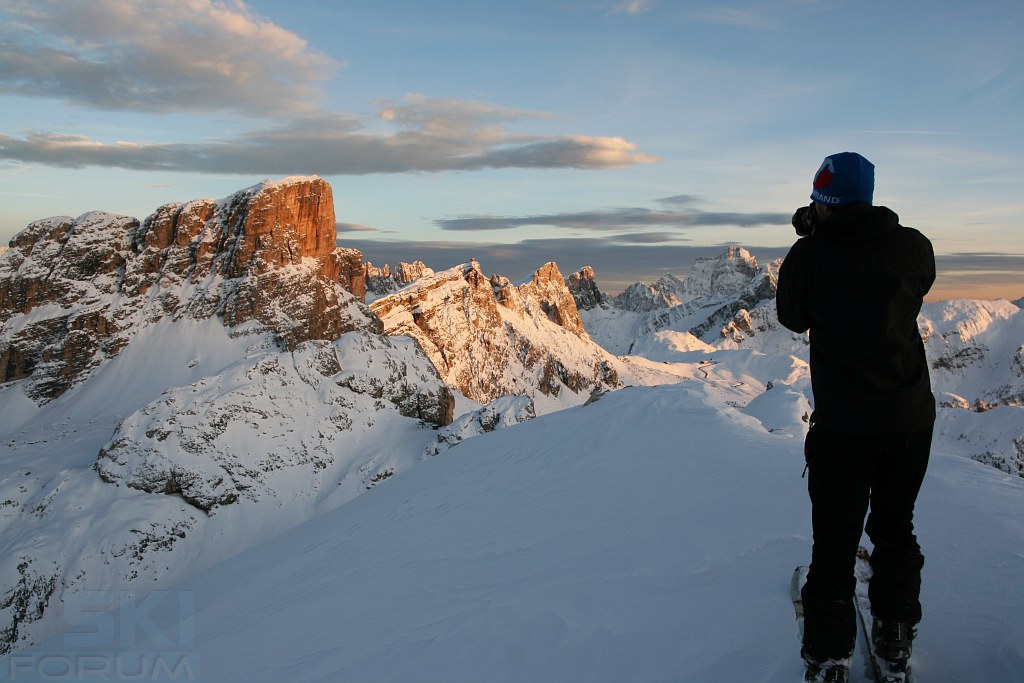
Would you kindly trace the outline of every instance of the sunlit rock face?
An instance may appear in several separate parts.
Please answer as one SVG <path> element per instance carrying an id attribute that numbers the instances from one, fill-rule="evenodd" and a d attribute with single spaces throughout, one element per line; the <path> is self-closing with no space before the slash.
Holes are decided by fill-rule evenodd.
<path id="1" fill-rule="evenodd" d="M 165 318 L 217 318 L 235 334 L 271 333 L 286 350 L 310 339 L 331 339 L 354 329 L 380 330 L 379 323 L 360 302 L 365 295 L 365 275 L 360 252 L 336 247 L 333 195 L 330 185 L 318 177 L 302 177 L 261 183 L 220 200 L 203 199 L 161 206 L 144 220 L 97 211 L 76 218 L 58 217 L 35 221 L 13 238 L 0 263 L 0 382 L 30 379 L 25 393 L 40 404 L 55 399 L 129 344 L 137 329 Z"/>
<path id="2" fill-rule="evenodd" d="M 416 279 L 411 285 L 371 303 L 371 309 L 382 319 L 387 334 L 410 336 L 417 339 L 446 382 L 470 398 L 485 403 L 506 395 L 533 395 L 558 396 L 565 390 L 586 398 L 594 391 L 619 385 L 611 355 L 592 342 L 583 327 L 576 304 L 554 262 L 541 267 L 529 282 L 516 286 L 500 274 L 487 278 L 477 261 Z"/>

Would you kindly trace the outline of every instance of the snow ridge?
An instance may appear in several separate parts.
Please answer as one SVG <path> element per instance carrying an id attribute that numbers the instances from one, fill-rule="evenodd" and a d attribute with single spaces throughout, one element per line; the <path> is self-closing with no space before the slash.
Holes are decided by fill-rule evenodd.
<path id="1" fill-rule="evenodd" d="M 436 273 L 414 264 L 399 274 L 404 286 L 364 306 L 360 300 L 371 272 L 356 252 L 335 248 L 333 200 L 321 179 L 299 177 L 261 183 L 226 198 L 163 206 L 143 222 L 100 212 L 33 222 L 0 258 L 0 354 L 17 372 L 0 385 L 0 652 L 68 651 L 60 607 L 89 592 L 182 587 L 199 597 L 197 649 L 209 680 L 710 680 L 728 669 L 747 680 L 793 680 L 800 660 L 778 656 L 794 644 L 784 633 L 785 576 L 810 543 L 799 448 L 812 406 L 805 335 L 794 335 L 776 324 L 773 303 L 778 263 L 761 265 L 743 248 L 698 262 L 687 280 L 669 276 L 615 299 L 601 295 L 591 268 L 564 280 L 555 263 L 544 264 L 526 284 L 486 275 L 475 261 Z M 922 496 L 921 527 L 929 534 L 930 600 L 945 607 L 922 634 L 923 669 L 935 677 L 1020 681 L 1024 663 L 1018 614 L 1024 459 L 1024 312 L 1009 302 L 952 301 L 925 306 L 920 319 L 940 404 L 934 473 Z M 976 630 L 985 649 L 954 638 L 981 609 L 989 619 Z M 746 609 L 749 624 L 720 623 L 723 605 Z M 171 631 L 173 616 L 153 613 L 154 622 Z"/>

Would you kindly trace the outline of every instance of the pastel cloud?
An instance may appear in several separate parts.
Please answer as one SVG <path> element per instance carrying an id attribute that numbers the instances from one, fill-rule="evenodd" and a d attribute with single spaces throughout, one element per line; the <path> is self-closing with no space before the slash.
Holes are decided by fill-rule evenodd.
<path id="1" fill-rule="evenodd" d="M 510 131 L 505 125 L 518 119 L 548 116 L 542 113 L 522 112 L 491 105 L 410 96 L 402 105 L 389 104 L 380 111 L 382 120 L 399 128 L 393 131 L 369 130 L 366 124 L 353 116 L 323 111 L 300 113 L 281 123 L 224 140 L 183 143 L 104 142 L 77 135 L 32 132 L 20 137 L 0 135 L 0 159 L 73 168 L 99 166 L 131 169 L 269 175 L 317 173 L 323 175 L 358 175 L 378 173 L 427 172 L 492 168 L 615 168 L 656 160 L 622 138 L 569 135 L 527 135 Z"/>
<path id="2" fill-rule="evenodd" d="M 258 15 L 240 0 L 92 0 L 87 3 L 56 0 L 0 0 L 0 93 L 45 98 L 97 109 L 151 113 L 179 112 L 202 115 L 228 111 L 265 122 L 231 137 L 183 142 L 102 140 L 68 131 L 31 131 L 0 135 L 0 160 L 74 168 L 92 167 L 272 176 L 296 174 L 349 175 L 505 168 L 618 168 L 656 160 L 623 138 L 564 134 L 535 135 L 512 129 L 513 124 L 558 118 L 553 114 L 498 105 L 409 94 L 398 100 L 378 100 L 376 118 L 370 119 L 317 107 L 322 84 L 341 64 L 312 48 L 305 40 Z"/>
<path id="3" fill-rule="evenodd" d="M 143 111 L 233 111 L 265 116 L 309 107 L 320 91 L 313 85 L 329 77 L 340 64 L 310 47 L 304 39 L 257 15 L 241 2 L 215 2 L 211 0 L 91 0 L 87 2 L 65 2 L 61 0 L 5 0 L 0 6 L 0 92 L 57 99 L 100 109 Z"/>

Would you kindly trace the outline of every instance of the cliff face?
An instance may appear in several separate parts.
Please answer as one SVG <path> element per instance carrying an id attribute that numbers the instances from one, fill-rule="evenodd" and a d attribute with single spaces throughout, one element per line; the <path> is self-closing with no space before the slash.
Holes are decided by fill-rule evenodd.
<path id="1" fill-rule="evenodd" d="M 382 320 L 387 334 L 411 336 L 417 339 L 446 382 L 470 398 L 485 403 L 502 396 L 537 392 L 548 397 L 559 397 L 565 390 L 583 397 L 619 384 L 613 357 L 592 342 L 584 329 L 575 302 L 554 262 L 544 265 L 528 283 L 518 286 L 501 276 L 486 277 L 475 260 L 463 265 L 417 279 L 411 285 L 372 303 L 371 308 Z"/>
<path id="2" fill-rule="evenodd" d="M 574 299 L 578 310 L 592 310 L 601 304 L 605 299 L 605 295 L 600 291 L 596 281 L 595 272 L 591 266 L 586 266 L 579 271 L 570 275 L 566 280 L 567 287 Z"/>
<path id="3" fill-rule="evenodd" d="M 379 331 L 379 324 L 360 302 L 365 295 L 365 276 L 359 251 L 335 248 L 335 218 L 331 186 L 318 177 L 267 181 L 219 201 L 204 199 L 162 206 L 144 220 L 93 211 L 77 218 L 57 217 L 34 222 L 12 239 L 9 250 L 0 257 L 0 382 L 29 378 L 26 393 L 38 403 L 49 402 L 86 376 L 105 359 L 118 355 L 139 328 L 165 318 L 218 319 L 235 334 L 272 333 L 283 348 L 290 349 L 309 339 L 332 339 L 357 328 Z"/>

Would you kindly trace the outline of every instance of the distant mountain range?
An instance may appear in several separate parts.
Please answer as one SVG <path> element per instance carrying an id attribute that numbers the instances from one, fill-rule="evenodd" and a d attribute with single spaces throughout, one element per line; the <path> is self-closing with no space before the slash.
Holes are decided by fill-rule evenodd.
<path id="1" fill-rule="evenodd" d="M 651 285 L 636 283 L 614 298 L 602 293 L 592 268 L 564 277 L 555 263 L 541 263 L 532 279 L 518 285 L 472 261 L 436 273 L 420 263 L 374 267 L 358 251 L 336 247 L 332 188 L 317 177 L 298 177 L 253 186 L 221 200 L 197 200 L 160 207 L 144 220 L 100 212 L 36 221 L 16 236 L 0 259 L 0 617 L 0 654 L 37 642 L 60 627 L 53 607 L 74 592 L 177 581 L 352 499 L 393 476 L 478 435 L 597 400 L 626 386 L 700 383 L 712 405 L 773 432 L 801 439 L 812 402 L 807 364 L 808 338 L 783 329 L 774 318 L 774 299 L 779 263 L 761 264 L 747 250 L 732 246 L 717 257 L 698 260 L 686 280 L 668 276 Z M 935 447 L 1024 477 L 1024 317 L 1018 303 L 961 300 L 926 305 L 920 319 L 940 406 Z"/>

